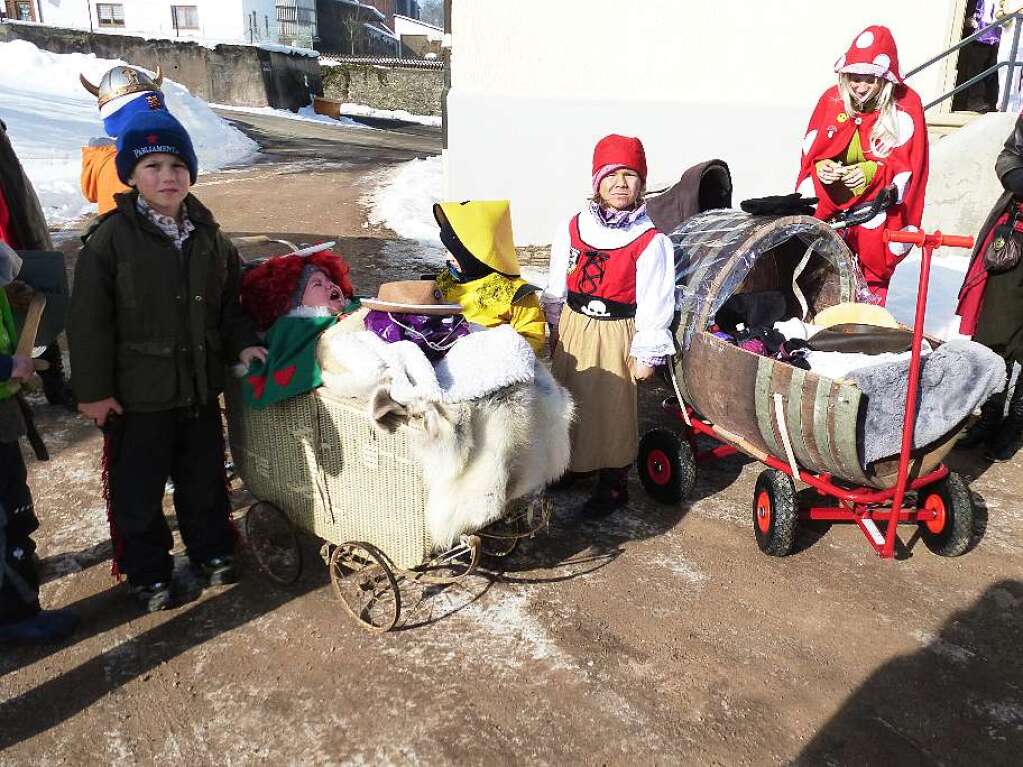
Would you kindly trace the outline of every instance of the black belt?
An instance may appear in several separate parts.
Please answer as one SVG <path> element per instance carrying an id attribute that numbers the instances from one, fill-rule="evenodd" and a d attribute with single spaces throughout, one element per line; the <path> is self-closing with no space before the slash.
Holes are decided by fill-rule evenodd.
<path id="1" fill-rule="evenodd" d="M 636 316 L 636 305 L 614 301 L 610 299 L 568 291 L 567 302 L 570 308 L 583 315 L 598 320 L 616 320 L 632 318 Z"/>

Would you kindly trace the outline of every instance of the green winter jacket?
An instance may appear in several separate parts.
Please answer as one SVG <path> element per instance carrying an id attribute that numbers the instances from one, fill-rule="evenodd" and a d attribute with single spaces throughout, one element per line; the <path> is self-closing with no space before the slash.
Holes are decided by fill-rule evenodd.
<path id="1" fill-rule="evenodd" d="M 114 396 L 128 412 L 150 412 L 210 402 L 222 391 L 226 366 L 237 361 L 241 349 L 258 343 L 253 324 L 239 305 L 240 261 L 234 245 L 222 234 L 211 213 L 191 194 L 185 200 L 187 215 L 196 228 L 181 250 L 136 208 L 137 191 L 116 195 L 117 208 L 101 217 L 85 236 L 76 267 L 67 326 L 74 393 L 80 402 L 93 402 Z"/>

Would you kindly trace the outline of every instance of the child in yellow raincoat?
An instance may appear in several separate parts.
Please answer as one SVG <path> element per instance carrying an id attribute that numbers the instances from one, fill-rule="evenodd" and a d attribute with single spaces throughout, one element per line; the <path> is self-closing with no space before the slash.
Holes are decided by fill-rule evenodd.
<path id="1" fill-rule="evenodd" d="M 536 288 L 523 280 L 513 240 L 509 201 L 469 201 L 460 203 L 445 202 L 434 205 L 434 215 L 441 229 L 440 238 L 449 252 L 448 269 L 435 280 L 445 303 L 459 303 L 468 321 L 488 328 L 509 323 L 530 345 L 538 355 L 545 347 L 546 322 Z"/>

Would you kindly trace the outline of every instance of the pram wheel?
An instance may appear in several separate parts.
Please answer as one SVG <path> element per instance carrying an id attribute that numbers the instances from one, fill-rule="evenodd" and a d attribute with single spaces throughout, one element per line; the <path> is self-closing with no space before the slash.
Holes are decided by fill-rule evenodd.
<path id="1" fill-rule="evenodd" d="M 757 544 L 764 553 L 770 556 L 782 557 L 788 555 L 793 548 L 798 520 L 795 489 L 791 478 L 783 472 L 769 468 L 761 473 L 756 482 L 753 499 L 753 527 Z"/>
<path id="2" fill-rule="evenodd" d="M 290 585 L 298 579 L 302 570 L 302 557 L 296 533 L 290 521 L 280 509 L 265 501 L 260 501 L 249 508 L 245 520 L 245 534 L 249 549 L 261 570 L 274 581 L 283 585 Z"/>
<path id="3" fill-rule="evenodd" d="M 644 434 L 640 442 L 637 463 L 640 479 L 647 493 L 658 502 L 668 504 L 676 504 L 687 498 L 693 491 L 696 479 L 696 465 L 692 447 L 689 442 L 674 432 L 664 429 L 653 429 Z"/>
<path id="4" fill-rule="evenodd" d="M 921 535 L 925 544 L 930 551 L 941 556 L 950 557 L 961 555 L 968 548 L 974 532 L 974 506 L 970 492 L 966 484 L 957 473 L 949 473 L 947 477 L 940 481 L 919 491 L 919 509 L 935 512 L 935 519 L 920 522 Z"/>
<path id="5" fill-rule="evenodd" d="M 381 552 L 368 543 L 346 542 L 336 547 L 331 556 L 329 567 L 331 583 L 338 598 L 364 629 L 381 633 L 390 630 L 397 622 L 401 608 L 400 591 L 395 577 Z"/>

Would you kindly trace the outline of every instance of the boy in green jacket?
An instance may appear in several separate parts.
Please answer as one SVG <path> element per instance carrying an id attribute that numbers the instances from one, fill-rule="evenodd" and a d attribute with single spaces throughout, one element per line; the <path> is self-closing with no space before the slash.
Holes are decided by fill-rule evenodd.
<path id="1" fill-rule="evenodd" d="M 147 612 L 172 606 L 172 535 L 161 510 L 167 478 L 174 481 L 174 502 L 179 529 L 194 569 L 212 586 L 237 580 L 233 562 L 234 535 L 223 468 L 224 440 L 218 400 L 228 364 L 266 358 L 253 326 L 239 304 L 240 264 L 236 249 L 221 232 L 211 213 L 189 191 L 197 176 L 197 162 L 188 133 L 168 112 L 142 112 L 130 121 L 118 139 L 117 166 L 119 176 L 133 191 L 115 196 L 117 208 L 101 217 L 85 236 L 77 263 L 68 324 L 73 386 L 81 411 L 105 431 L 104 467 L 108 474 L 109 507 L 115 569 L 127 577 L 132 593 Z"/>

